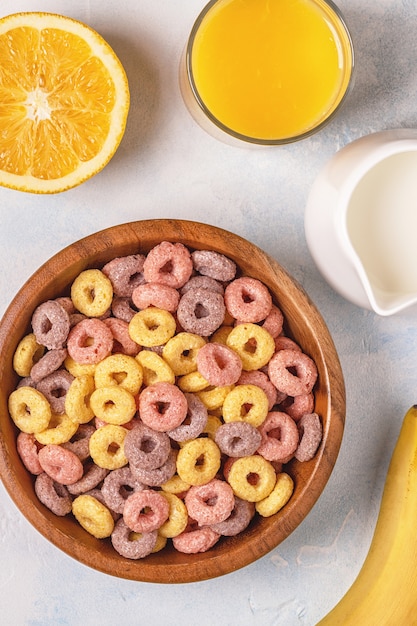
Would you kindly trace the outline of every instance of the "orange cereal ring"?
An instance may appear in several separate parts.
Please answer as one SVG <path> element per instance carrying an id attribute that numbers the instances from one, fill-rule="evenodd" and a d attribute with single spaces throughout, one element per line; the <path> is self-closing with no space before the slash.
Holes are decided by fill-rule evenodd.
<path id="1" fill-rule="evenodd" d="M 143 371 L 141 365 L 134 357 L 122 354 L 111 354 L 97 364 L 94 374 L 94 380 L 96 388 L 118 385 L 129 392 L 134 395 L 138 394 L 142 384 L 143 378 Z"/>
<path id="2" fill-rule="evenodd" d="M 278 474 L 274 488 L 268 496 L 255 504 L 256 511 L 263 517 L 268 517 L 276 513 L 285 506 L 291 497 L 294 490 L 294 481 L 287 473 L 282 472 Z"/>
<path id="3" fill-rule="evenodd" d="M 237 382 L 242 372 L 242 362 L 240 356 L 233 350 L 226 345 L 215 343 L 206 343 L 198 352 L 196 361 L 198 370 L 209 383 L 214 386 L 222 386 L 231 385 Z"/>
<path id="4" fill-rule="evenodd" d="M 20 430 L 26 433 L 36 433 L 44 430 L 48 427 L 52 414 L 50 404 L 43 394 L 34 388 L 27 386 L 22 386 L 13 391 L 9 396 L 8 405 L 10 415 L 13 421 Z"/>
<path id="5" fill-rule="evenodd" d="M 124 453 L 124 440 L 128 431 L 127 429 L 117 425 L 108 424 L 97 429 L 91 436 L 89 440 L 89 447 L 90 455 L 94 462 L 101 467 L 111 470 L 117 469 L 126 465 L 128 461 Z"/>
<path id="6" fill-rule="evenodd" d="M 197 364 L 196 360 L 198 352 L 207 342 L 204 338 L 194 333 L 180 332 L 170 339 L 165 345 L 163 349 L 162 355 L 164 359 L 170 366 L 176 376 L 182 376 L 197 370 Z"/>
<path id="7" fill-rule="evenodd" d="M 300 441 L 294 456 L 298 461 L 303 462 L 311 460 L 315 455 L 322 439 L 322 425 L 319 417 L 317 413 L 310 413 L 302 416 L 297 425 L 300 435 Z"/>
<path id="8" fill-rule="evenodd" d="M 159 382 L 167 382 L 173 384 L 175 383 L 175 375 L 169 364 L 158 354 L 154 351 L 144 349 L 137 355 L 136 359 L 142 368 L 143 376 L 143 383 L 145 386 L 149 386 Z"/>
<path id="9" fill-rule="evenodd" d="M 236 495 L 242 499 L 252 502 L 257 502 L 267 497 L 272 491 L 275 485 L 276 479 L 276 474 L 274 469 L 270 462 L 260 455 L 253 455 L 235 459 L 229 470 L 227 480 Z"/>
<path id="10" fill-rule="evenodd" d="M 216 523 L 224 521 L 232 512 L 235 503 L 233 490 L 228 483 L 222 480 L 214 478 L 206 484 L 191 486 L 185 496 L 185 505 L 191 518 L 197 521 L 200 526 L 209 526 Z"/>
<path id="11" fill-rule="evenodd" d="M 27 470 L 34 475 L 42 474 L 43 470 L 39 462 L 38 455 L 38 447 L 36 444 L 36 439 L 32 433 L 19 432 L 16 443 L 18 453 Z"/>
<path id="12" fill-rule="evenodd" d="M 39 450 L 38 457 L 40 464 L 45 472 L 56 482 L 61 484 L 68 485 L 77 481 L 83 476 L 83 466 L 81 461 L 73 452 L 58 445 L 52 444 L 48 444 Z"/>
<path id="13" fill-rule="evenodd" d="M 115 295 L 119 297 L 131 297 L 133 290 L 145 281 L 143 274 L 143 267 L 146 256 L 139 254 L 134 254 L 115 258 L 110 261 L 102 268 L 102 272 L 108 277 L 111 282 Z"/>
<path id="14" fill-rule="evenodd" d="M 260 369 L 268 363 L 273 355 L 275 350 L 275 344 L 274 340 L 267 330 L 256 324 L 250 323 L 243 323 L 234 327 L 227 337 L 226 344 L 239 355 L 242 361 L 243 369 L 247 371 Z"/>
<path id="15" fill-rule="evenodd" d="M 111 331 L 104 322 L 98 319 L 93 318 L 91 319 L 85 319 L 81 321 L 72 328 L 69 334 L 67 344 L 68 354 L 77 362 L 81 364 L 96 364 L 111 353 L 113 346 L 113 336 Z"/>
<path id="16" fill-rule="evenodd" d="M 159 529 L 169 516 L 169 503 L 162 493 L 148 489 L 144 489 L 129 496 L 126 500 L 123 512 L 123 517 L 124 521 L 129 528 L 135 532 L 146 533 Z"/>
<path id="17" fill-rule="evenodd" d="M 216 443 L 211 438 L 198 438 L 185 443 L 178 453 L 177 460 L 177 473 L 183 481 L 191 485 L 201 485 L 207 483 L 215 477 L 221 465 L 221 453 Z"/>
<path id="18" fill-rule="evenodd" d="M 129 334 L 129 326 L 127 321 L 113 317 L 109 317 L 103 320 L 103 321 L 107 327 L 111 330 L 113 337 L 113 347 L 112 349 L 113 353 L 120 353 L 132 356 L 136 356 L 142 348 L 137 343 L 132 340 Z"/>
<path id="19" fill-rule="evenodd" d="M 224 422 L 244 421 L 255 427 L 260 426 L 264 421 L 268 413 L 268 399 L 264 391 L 256 385 L 245 384 L 247 385 L 238 385 L 231 390 L 226 397 L 223 404 L 223 416 Z"/>
<path id="20" fill-rule="evenodd" d="M 86 316 L 95 318 L 103 316 L 111 307 L 113 296 L 113 289 L 112 284 L 108 277 L 100 270 L 96 269 L 87 269 L 80 273 L 73 282 L 71 288 L 71 298 L 74 305 L 77 310 Z"/>
<path id="21" fill-rule="evenodd" d="M 188 407 L 187 399 L 182 391 L 176 386 L 170 383 L 160 382 L 143 389 L 139 396 L 139 413 L 142 420 L 146 425 L 155 430 L 165 432 L 173 429 L 179 426 L 183 421 L 187 415 Z"/>
<path id="22" fill-rule="evenodd" d="M 123 425 L 130 421 L 134 416 L 136 412 L 136 402 L 134 396 L 128 391 L 119 385 L 112 385 L 114 386 L 100 387 L 95 389 L 91 395 L 90 400 L 90 405 L 95 416 L 109 424 L 116 425 Z"/>
<path id="23" fill-rule="evenodd" d="M 115 527 L 111 535 L 111 540 L 113 547 L 117 553 L 126 558 L 134 560 L 146 557 L 151 553 L 155 551 L 158 538 L 158 534 L 156 530 L 149 533 L 134 533 L 126 524 L 121 517 L 116 523 Z"/>
<path id="24" fill-rule="evenodd" d="M 94 412 L 90 404 L 91 395 L 95 389 L 94 379 L 92 375 L 88 374 L 84 374 L 74 378 L 65 396 L 65 412 L 72 420 L 82 424 L 88 423 L 94 416 Z"/>
<path id="25" fill-rule="evenodd" d="M 72 513 L 82 527 L 90 534 L 99 539 L 108 537 L 112 534 L 114 527 L 114 520 L 108 508 L 91 495 L 85 494 L 77 496 L 72 504 Z"/>
<path id="26" fill-rule="evenodd" d="M 263 320 L 270 314 L 272 306 L 272 297 L 267 287 L 259 280 L 245 276 L 234 280 L 228 284 L 225 290 L 224 298 L 227 310 L 232 317 L 239 321 L 255 323 Z"/>
<path id="27" fill-rule="evenodd" d="M 162 490 L 161 495 L 168 501 L 169 507 L 169 512 L 168 519 L 159 527 L 158 531 L 160 535 L 166 538 L 172 538 L 178 535 L 184 531 L 188 522 L 188 515 L 187 508 L 183 501 L 176 495 Z"/>
<path id="28" fill-rule="evenodd" d="M 290 396 L 294 396 L 311 393 L 317 379 L 317 368 L 313 360 L 308 356 L 300 351 L 284 349 L 276 352 L 269 362 L 268 369 L 268 374 L 271 381 L 279 391 L 283 392 Z"/>
<path id="29" fill-rule="evenodd" d="M 182 287 L 187 282 L 191 276 L 193 271 L 193 264 L 189 250 L 182 243 L 173 243 L 164 241 L 153 247 L 148 253 L 144 263 L 144 275 L 146 282 L 162 284 L 178 289 Z"/>
<path id="30" fill-rule="evenodd" d="M 176 321 L 172 314 L 165 310 L 154 307 L 150 307 L 135 314 L 129 323 L 129 334 L 133 341 L 144 347 L 150 347 L 159 346 L 166 343 L 170 338 L 174 336 L 176 329 Z"/>
<path id="31" fill-rule="evenodd" d="M 50 422 L 45 430 L 39 432 L 34 435 L 37 441 L 42 445 L 53 444 L 59 445 L 68 442 L 75 434 L 78 428 L 78 423 L 73 420 L 66 414 L 52 414 Z"/>
<path id="32" fill-rule="evenodd" d="M 44 353 L 45 347 L 38 343 L 34 333 L 30 333 L 20 340 L 13 357 L 13 367 L 18 376 L 25 377 L 29 376 L 32 368 L 36 362 L 38 362 Z"/>
<path id="33" fill-rule="evenodd" d="M 145 283 L 135 288 L 132 294 L 132 303 L 139 309 L 145 309 L 152 306 L 174 313 L 177 309 L 180 297 L 178 290 L 167 285 L 155 283 Z"/>
<path id="34" fill-rule="evenodd" d="M 299 435 L 297 426 L 293 419 L 284 412 L 274 411 L 269 413 L 263 424 L 259 426 L 259 430 L 262 440 L 258 448 L 258 453 L 268 460 L 273 461 L 284 462 L 293 455 L 298 446 L 299 440 Z"/>

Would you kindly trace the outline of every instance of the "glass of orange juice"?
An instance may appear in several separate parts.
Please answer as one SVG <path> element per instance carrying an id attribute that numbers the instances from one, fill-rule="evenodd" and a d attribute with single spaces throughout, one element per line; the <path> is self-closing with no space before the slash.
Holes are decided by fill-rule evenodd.
<path id="1" fill-rule="evenodd" d="M 329 0 L 211 0 L 202 11 L 193 26 L 181 63 L 180 82 L 184 99 L 191 113 L 200 124 L 213 134 L 261 145 L 283 144 L 305 138 L 316 132 L 332 119 L 344 101 L 352 85 L 354 62 L 353 46 L 350 34 L 339 9 Z"/>

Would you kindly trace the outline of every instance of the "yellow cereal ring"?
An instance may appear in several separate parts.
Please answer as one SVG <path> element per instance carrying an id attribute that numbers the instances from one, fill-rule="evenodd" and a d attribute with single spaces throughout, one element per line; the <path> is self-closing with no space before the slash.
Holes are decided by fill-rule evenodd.
<path id="1" fill-rule="evenodd" d="M 43 355 L 45 350 L 45 347 L 39 344 L 36 340 L 34 333 L 30 333 L 21 339 L 17 347 L 13 357 L 13 368 L 18 375 L 22 377 L 28 377 L 33 366 Z"/>
<path id="2" fill-rule="evenodd" d="M 74 499 L 72 506 L 72 512 L 79 523 L 88 533 L 99 539 L 109 537 L 113 531 L 114 527 L 114 521 L 110 511 L 106 506 L 90 495 L 82 494 Z"/>
<path id="3" fill-rule="evenodd" d="M 170 366 L 176 376 L 182 376 L 194 371 L 197 369 L 196 357 L 199 349 L 206 343 L 205 339 L 197 334 L 186 332 L 180 332 L 169 340 L 164 347 L 162 355 L 165 360 Z"/>
<path id="4" fill-rule="evenodd" d="M 257 502 L 267 497 L 272 491 L 275 485 L 276 479 L 276 473 L 271 463 L 259 455 L 253 455 L 236 459 L 231 466 L 228 475 L 227 480 L 236 495 L 242 499 L 252 502 Z"/>
<path id="5" fill-rule="evenodd" d="M 238 385 L 228 393 L 223 404 L 223 416 L 224 422 L 242 421 L 247 422 L 256 428 L 262 424 L 267 416 L 269 408 L 268 398 L 265 393 L 260 387 L 250 384 Z M 249 406 L 247 411 L 245 406 Z"/>
<path id="6" fill-rule="evenodd" d="M 166 522 L 163 523 L 158 530 L 158 534 L 164 537 L 169 538 L 175 537 L 185 530 L 188 522 L 188 514 L 187 509 L 183 501 L 179 497 L 172 493 L 162 491 L 161 493 L 167 500 L 169 504 L 169 516 Z"/>
<path id="7" fill-rule="evenodd" d="M 175 383 L 175 375 L 171 368 L 168 364 L 160 355 L 153 351 L 149 350 L 141 350 L 135 358 L 142 367 L 143 375 L 143 384 L 146 386 L 150 386 L 159 382 L 167 382 L 173 384 Z"/>
<path id="8" fill-rule="evenodd" d="M 129 334 L 132 340 L 142 347 L 151 347 L 163 345 L 176 333 L 176 324 L 175 319 L 172 314 L 167 311 L 154 307 L 149 307 L 140 311 L 134 315 L 129 323 Z"/>
<path id="9" fill-rule="evenodd" d="M 209 438 L 198 438 L 187 442 L 180 448 L 177 458 L 177 473 L 183 481 L 191 485 L 201 485 L 206 483 L 213 479 L 220 468 L 221 460 L 221 453 L 216 443 Z"/>
<path id="10" fill-rule="evenodd" d="M 89 317 L 99 317 L 105 314 L 111 306 L 113 295 L 113 289 L 111 281 L 104 273 L 97 269 L 89 269 L 80 273 L 73 282 L 71 288 L 71 299 L 76 309 L 80 312 Z"/>
<path id="11" fill-rule="evenodd" d="M 196 370 L 180 377 L 177 382 L 178 385 L 183 392 L 195 393 L 201 391 L 210 386 L 208 381 Z"/>
<path id="12" fill-rule="evenodd" d="M 29 434 L 40 432 L 48 428 L 52 415 L 50 404 L 43 394 L 32 387 L 22 386 L 13 391 L 10 395 L 8 403 L 10 415 L 17 427 L 22 431 Z"/>
<path id="13" fill-rule="evenodd" d="M 93 375 L 85 374 L 74 378 L 66 394 L 65 401 L 65 412 L 72 420 L 82 424 L 89 422 L 95 415 L 90 403 L 91 394 L 92 394 L 95 388 Z"/>
<path id="14" fill-rule="evenodd" d="M 155 553 L 160 551 L 165 548 L 165 547 L 167 543 L 167 538 L 162 536 L 158 533 L 155 545 L 153 549 L 152 548 L 152 553 Z M 133 534 L 139 536 L 139 533 L 135 533 Z"/>
<path id="15" fill-rule="evenodd" d="M 222 407 L 225 399 L 230 392 L 234 388 L 233 384 L 228 386 L 218 387 L 210 387 L 196 394 L 200 399 L 209 411 L 214 411 Z"/>
<path id="16" fill-rule="evenodd" d="M 227 343 L 227 338 L 232 330 L 233 330 L 233 326 L 223 325 L 211 336 L 210 341 L 210 342 L 219 343 L 226 345 Z"/>
<path id="17" fill-rule="evenodd" d="M 109 424 L 118 425 L 123 425 L 130 421 L 135 415 L 137 409 L 134 396 L 128 391 L 119 386 L 114 386 L 102 387 L 94 390 L 90 398 L 90 404 L 95 416 Z"/>
<path id="18" fill-rule="evenodd" d="M 250 323 L 243 323 L 235 326 L 229 335 L 226 341 L 226 345 L 238 353 L 242 361 L 243 369 L 247 371 L 256 370 L 261 368 L 267 364 L 275 352 L 275 345 L 274 340 L 268 331 L 256 324 Z"/>
<path id="19" fill-rule="evenodd" d="M 268 517 L 277 513 L 280 509 L 284 507 L 291 497 L 294 490 L 294 481 L 287 473 L 283 472 L 278 475 L 275 485 L 271 493 L 267 497 L 260 501 L 256 502 L 255 507 L 257 512 L 264 517 Z"/>
<path id="20" fill-rule="evenodd" d="M 109 424 L 96 430 L 91 436 L 89 442 L 89 447 L 90 455 L 96 465 L 103 468 L 111 470 L 120 468 L 127 465 L 128 461 L 124 454 L 124 440 L 128 431 L 121 426 Z"/>
<path id="21" fill-rule="evenodd" d="M 68 355 L 64 362 L 65 368 L 75 377 L 79 377 L 79 376 L 88 374 L 94 376 L 95 369 L 96 367 L 96 363 L 86 364 L 81 364 L 76 361 Z"/>
<path id="22" fill-rule="evenodd" d="M 161 489 L 165 492 L 170 493 L 177 495 L 185 492 L 189 489 L 190 485 L 181 479 L 178 474 L 174 474 L 168 481 L 161 485 Z"/>
<path id="23" fill-rule="evenodd" d="M 65 414 L 52 414 L 52 416 L 47 429 L 34 434 L 36 440 L 43 445 L 53 444 L 58 445 L 68 442 L 74 435 L 77 432 L 79 424 L 70 418 Z"/>
<path id="24" fill-rule="evenodd" d="M 97 363 L 94 375 L 95 388 L 107 387 L 118 385 L 135 396 L 139 391 L 141 387 L 143 379 L 143 371 L 141 365 L 134 357 L 123 354 L 112 354 Z"/>
<path id="25" fill-rule="evenodd" d="M 217 430 L 222 424 L 223 423 L 220 418 L 214 415 L 209 414 L 207 420 L 206 425 L 202 433 L 202 434 L 206 434 L 212 439 L 214 439 Z"/>

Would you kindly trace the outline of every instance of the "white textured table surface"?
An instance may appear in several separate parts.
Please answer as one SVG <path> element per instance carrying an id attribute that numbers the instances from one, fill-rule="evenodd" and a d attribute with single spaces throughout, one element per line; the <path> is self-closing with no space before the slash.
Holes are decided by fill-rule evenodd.
<path id="1" fill-rule="evenodd" d="M 1 0 L 0 15 L 27 10 L 43 10 L 63 13 L 88 23 L 110 42 L 125 66 L 130 83 L 132 102 L 126 134 L 115 157 L 99 175 L 74 190 L 48 197 L 28 195 L 4 189 L 0 189 L 0 315 L 22 284 L 45 260 L 67 244 L 107 226 L 144 218 L 167 217 L 199 220 L 221 226 L 251 240 L 274 257 L 305 287 L 327 322 L 339 352 L 347 387 L 347 410 L 345 434 L 337 464 L 328 485 L 310 515 L 286 541 L 256 563 L 219 579 L 189 585 L 167 586 L 113 579 L 75 562 L 41 537 L 24 519 L 0 484 L 0 615 L 3 624 L 37 626 L 114 624 L 163 626 L 172 622 L 187 626 L 236 625 L 313 626 L 336 603 L 353 581 L 367 552 L 374 527 L 388 464 L 404 412 L 417 400 L 417 328 L 412 310 L 392 318 L 380 318 L 343 300 L 327 285 L 312 262 L 304 238 L 303 213 L 310 186 L 320 169 L 335 151 L 350 141 L 375 130 L 417 126 L 417 3 L 413 0 L 338 0 L 355 42 L 357 69 L 355 87 L 340 115 L 316 136 L 290 146 L 255 150 L 227 147 L 202 131 L 190 117 L 182 101 L 178 85 L 178 63 L 192 24 L 205 0 Z"/>

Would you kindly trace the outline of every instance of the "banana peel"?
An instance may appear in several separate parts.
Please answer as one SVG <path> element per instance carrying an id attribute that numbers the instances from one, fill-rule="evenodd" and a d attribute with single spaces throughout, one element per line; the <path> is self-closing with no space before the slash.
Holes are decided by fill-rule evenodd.
<path id="1" fill-rule="evenodd" d="M 317 626 L 417 626 L 417 405 L 413 405 L 405 415 L 389 466 L 376 525 L 368 554 L 356 579 L 350 588 L 335 607 L 319 622 Z"/>

